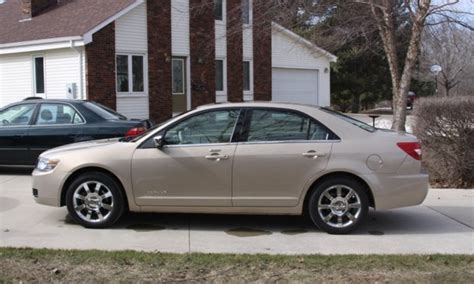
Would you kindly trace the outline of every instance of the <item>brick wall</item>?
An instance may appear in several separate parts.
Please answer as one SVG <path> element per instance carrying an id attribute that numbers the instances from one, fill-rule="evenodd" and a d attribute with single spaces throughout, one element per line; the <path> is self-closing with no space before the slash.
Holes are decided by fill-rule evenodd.
<path id="1" fill-rule="evenodd" d="M 194 108 L 200 105 L 215 103 L 215 27 L 215 23 L 213 9 L 213 0 L 190 0 L 190 42 L 191 64 L 191 96 L 192 107 Z"/>
<path id="2" fill-rule="evenodd" d="M 228 95 L 228 100 L 231 102 L 243 102 L 243 47 L 242 10 L 241 1 L 227 1 L 227 73 Z"/>
<path id="3" fill-rule="evenodd" d="M 86 55 L 86 78 L 88 99 L 95 101 L 113 109 L 116 109 L 116 105 L 115 60 L 115 26 L 113 22 L 93 35 L 93 41 L 85 47 Z"/>
<path id="4" fill-rule="evenodd" d="M 147 0 L 147 7 L 148 37 L 148 50 L 149 92 L 149 100 L 150 118 L 156 123 L 160 123 L 172 117 L 172 79 L 171 66 L 172 52 L 171 29 L 171 0 Z"/>
<path id="5" fill-rule="evenodd" d="M 257 101 L 268 101 L 272 99 L 272 33 L 271 16 L 268 12 L 272 5 L 271 1 L 263 0 L 254 0 L 253 19 L 253 28 L 254 72 L 254 99 Z"/>

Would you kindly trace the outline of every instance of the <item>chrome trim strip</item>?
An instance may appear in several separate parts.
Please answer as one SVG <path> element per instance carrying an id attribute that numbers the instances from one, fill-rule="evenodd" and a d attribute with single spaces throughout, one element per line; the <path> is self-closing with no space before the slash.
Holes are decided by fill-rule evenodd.
<path id="1" fill-rule="evenodd" d="M 267 145 L 278 144 L 313 144 L 317 143 L 318 144 L 339 143 L 342 141 L 340 140 L 297 140 L 293 141 L 274 141 L 252 142 L 238 142 L 226 143 L 194 144 L 169 145 L 164 145 L 163 148 L 180 148 L 199 147 L 203 147 L 207 146 L 213 148 L 220 146 L 244 145 L 264 145 L 269 144 Z"/>

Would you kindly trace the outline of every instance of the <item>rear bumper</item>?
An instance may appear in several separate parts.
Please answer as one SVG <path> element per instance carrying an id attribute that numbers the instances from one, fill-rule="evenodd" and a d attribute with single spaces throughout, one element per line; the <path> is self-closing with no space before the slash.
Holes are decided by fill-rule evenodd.
<path id="1" fill-rule="evenodd" d="M 428 192 L 428 174 L 406 175 L 384 175 L 378 174 L 376 175 L 370 175 L 366 176 L 369 182 L 372 186 L 375 204 L 376 209 L 391 209 L 403 207 L 415 206 L 424 202 Z"/>
<path id="2" fill-rule="evenodd" d="M 32 175 L 33 185 L 32 183 L 35 201 L 40 204 L 49 206 L 60 207 L 61 205 L 61 191 L 63 184 L 64 177 L 66 176 L 66 173 L 53 171 L 45 173 L 35 170 Z"/>

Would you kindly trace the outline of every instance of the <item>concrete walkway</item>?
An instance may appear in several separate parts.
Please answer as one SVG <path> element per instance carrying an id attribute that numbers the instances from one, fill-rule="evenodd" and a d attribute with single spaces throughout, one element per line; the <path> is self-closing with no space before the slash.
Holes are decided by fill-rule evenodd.
<path id="1" fill-rule="evenodd" d="M 195 252 L 212 253 L 257 253 L 280 254 L 432 254 L 436 253 L 451 254 L 474 254 L 474 190 L 446 190 L 432 189 L 424 205 L 416 207 L 390 211 L 370 212 L 368 222 L 359 230 L 352 235 L 338 236 L 329 235 L 316 229 L 301 217 L 271 216 L 238 216 L 174 214 L 128 214 L 115 228 L 102 230 L 90 230 L 71 223 L 65 208 L 54 208 L 37 205 L 31 195 L 31 178 L 27 175 L 9 174 L 0 175 L 0 247 L 23 247 L 69 249 L 132 250 L 183 253 Z"/>

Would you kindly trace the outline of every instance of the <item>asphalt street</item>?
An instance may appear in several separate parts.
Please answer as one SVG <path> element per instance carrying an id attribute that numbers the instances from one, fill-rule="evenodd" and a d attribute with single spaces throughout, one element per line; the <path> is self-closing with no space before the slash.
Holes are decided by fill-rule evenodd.
<path id="1" fill-rule="evenodd" d="M 2 172 L 0 176 L 0 247 L 20 247 L 70 249 L 129 250 L 183 253 L 245 253 L 294 254 L 474 254 L 474 190 L 440 189 L 431 189 L 425 203 L 420 206 L 387 211 L 371 211 L 367 222 L 355 234 L 340 236 L 329 235 L 316 229 L 304 217 L 280 216 L 257 216 L 170 214 L 127 214 L 117 225 L 110 229 L 94 230 L 84 228 L 73 223 L 64 208 L 46 207 L 35 203 L 31 194 L 31 178 L 27 172 Z"/>

